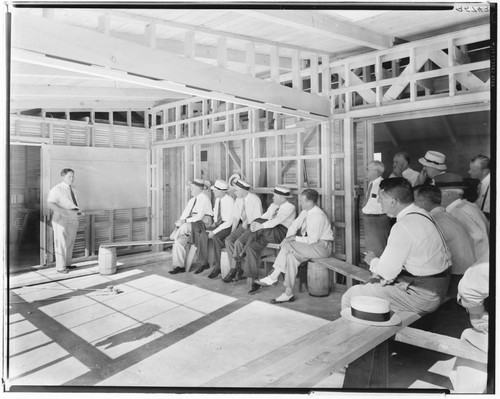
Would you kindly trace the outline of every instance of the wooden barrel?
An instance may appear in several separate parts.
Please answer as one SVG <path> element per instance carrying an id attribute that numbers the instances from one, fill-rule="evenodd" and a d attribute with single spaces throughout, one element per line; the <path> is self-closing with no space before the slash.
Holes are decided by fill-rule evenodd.
<path id="1" fill-rule="evenodd" d="M 116 248 L 114 247 L 106 247 L 100 246 L 99 250 L 98 259 L 99 271 L 101 275 L 108 275 L 115 274 L 117 269 Z"/>
<path id="2" fill-rule="evenodd" d="M 318 264 L 313 262 L 309 262 L 307 268 L 307 282 L 309 294 L 312 296 L 319 297 L 328 296 L 330 290 L 329 277 L 329 273 L 328 269 Z"/>

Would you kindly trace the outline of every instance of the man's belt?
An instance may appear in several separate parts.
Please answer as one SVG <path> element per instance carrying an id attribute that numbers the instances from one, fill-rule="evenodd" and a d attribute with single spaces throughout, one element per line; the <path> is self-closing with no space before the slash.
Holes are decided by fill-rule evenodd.
<path id="1" fill-rule="evenodd" d="M 403 269 L 402 270 L 400 274 L 400 275 L 405 276 L 417 278 L 438 278 L 445 277 L 449 276 L 450 272 L 450 268 L 449 268 L 444 271 L 437 274 L 425 276 L 417 276 L 410 273 L 407 270 Z"/>
<path id="2" fill-rule="evenodd" d="M 364 216 L 369 217 L 376 217 L 387 216 L 387 215 L 383 213 L 381 214 L 367 214 L 363 213 Z"/>

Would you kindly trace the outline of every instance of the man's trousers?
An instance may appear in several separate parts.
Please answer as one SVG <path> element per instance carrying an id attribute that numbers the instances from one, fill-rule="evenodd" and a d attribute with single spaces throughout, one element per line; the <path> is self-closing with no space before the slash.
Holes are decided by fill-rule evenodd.
<path id="1" fill-rule="evenodd" d="M 205 228 L 198 227 L 193 229 L 194 242 L 198 250 L 198 261 L 203 265 L 208 264 L 208 232 Z M 228 237 L 231 232 L 231 227 L 221 230 L 214 235 L 212 240 L 214 245 L 214 265 L 216 268 L 220 268 L 221 251 L 224 247 L 225 243 L 225 239 Z"/>
<path id="2" fill-rule="evenodd" d="M 258 278 L 258 269 L 262 252 L 268 243 L 280 244 L 285 237 L 287 232 L 287 228 L 281 224 L 273 228 L 259 230 L 252 233 L 247 240 L 245 247 L 245 252 L 246 256 L 243 265 L 244 275 L 256 279 Z"/>
<path id="3" fill-rule="evenodd" d="M 274 268 L 281 271 L 285 274 L 284 283 L 285 286 L 293 290 L 298 268 L 301 263 L 311 259 L 325 258 L 331 256 L 334 242 L 321 240 L 316 243 L 310 244 L 294 241 L 289 241 L 282 244 L 280 251 L 274 264 Z"/>
<path id="4" fill-rule="evenodd" d="M 56 264 L 56 270 L 59 271 L 65 270 L 67 266 L 71 265 L 73 249 L 75 243 L 78 226 L 79 224 L 78 219 L 68 219 L 60 217 L 57 221 L 58 222 L 52 221 L 52 226 L 54 234 L 54 241 Z"/>

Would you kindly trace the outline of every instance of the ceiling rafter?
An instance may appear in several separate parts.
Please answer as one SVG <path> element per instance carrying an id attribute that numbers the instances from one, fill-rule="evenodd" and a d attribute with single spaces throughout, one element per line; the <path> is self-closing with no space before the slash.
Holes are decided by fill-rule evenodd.
<path id="1" fill-rule="evenodd" d="M 41 85 L 21 84 L 11 84 L 11 95 L 15 98 L 27 97 L 34 98 L 69 98 L 73 97 L 78 98 L 85 98 L 120 99 L 129 98 L 139 100 L 147 100 L 154 101 L 154 99 L 163 99 L 168 98 L 177 100 L 186 98 L 189 96 L 179 93 L 173 92 L 169 92 L 159 89 L 137 88 L 92 87 L 88 86 Z"/>
<path id="2" fill-rule="evenodd" d="M 309 32 L 342 40 L 348 42 L 375 49 L 380 50 L 389 48 L 393 46 L 394 38 L 358 27 L 351 23 L 347 23 L 343 21 L 324 14 L 315 13 L 312 11 L 301 10 L 300 13 L 290 10 L 267 10 L 263 11 L 257 10 L 240 10 L 239 12 L 254 16 L 260 19 Z"/>

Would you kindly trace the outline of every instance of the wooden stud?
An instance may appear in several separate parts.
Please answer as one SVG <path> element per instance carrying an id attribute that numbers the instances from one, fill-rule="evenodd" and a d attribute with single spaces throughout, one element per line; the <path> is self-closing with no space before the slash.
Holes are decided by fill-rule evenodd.
<path id="1" fill-rule="evenodd" d="M 247 75 L 254 77 L 256 72 L 255 67 L 255 43 L 253 42 L 249 42 L 246 46 L 246 71 Z"/>
<path id="2" fill-rule="evenodd" d="M 295 89 L 302 90 L 302 80 L 300 74 L 300 54 L 298 50 L 293 50 L 292 53 L 292 87 Z"/>
<path id="3" fill-rule="evenodd" d="M 319 86 L 318 65 L 318 58 L 316 54 L 311 54 L 310 59 L 310 68 L 311 74 L 310 81 L 311 93 L 314 94 L 318 94 L 319 92 Z"/>
<path id="4" fill-rule="evenodd" d="M 331 77 L 329 65 L 329 57 L 324 55 L 325 56 L 321 56 L 321 61 L 322 83 L 322 95 L 325 96 L 329 96 L 330 91 L 331 87 Z"/>
<path id="5" fill-rule="evenodd" d="M 271 81 L 275 82 L 279 82 L 280 73 L 279 58 L 279 48 L 277 47 L 271 47 L 270 52 L 270 77 Z"/>

